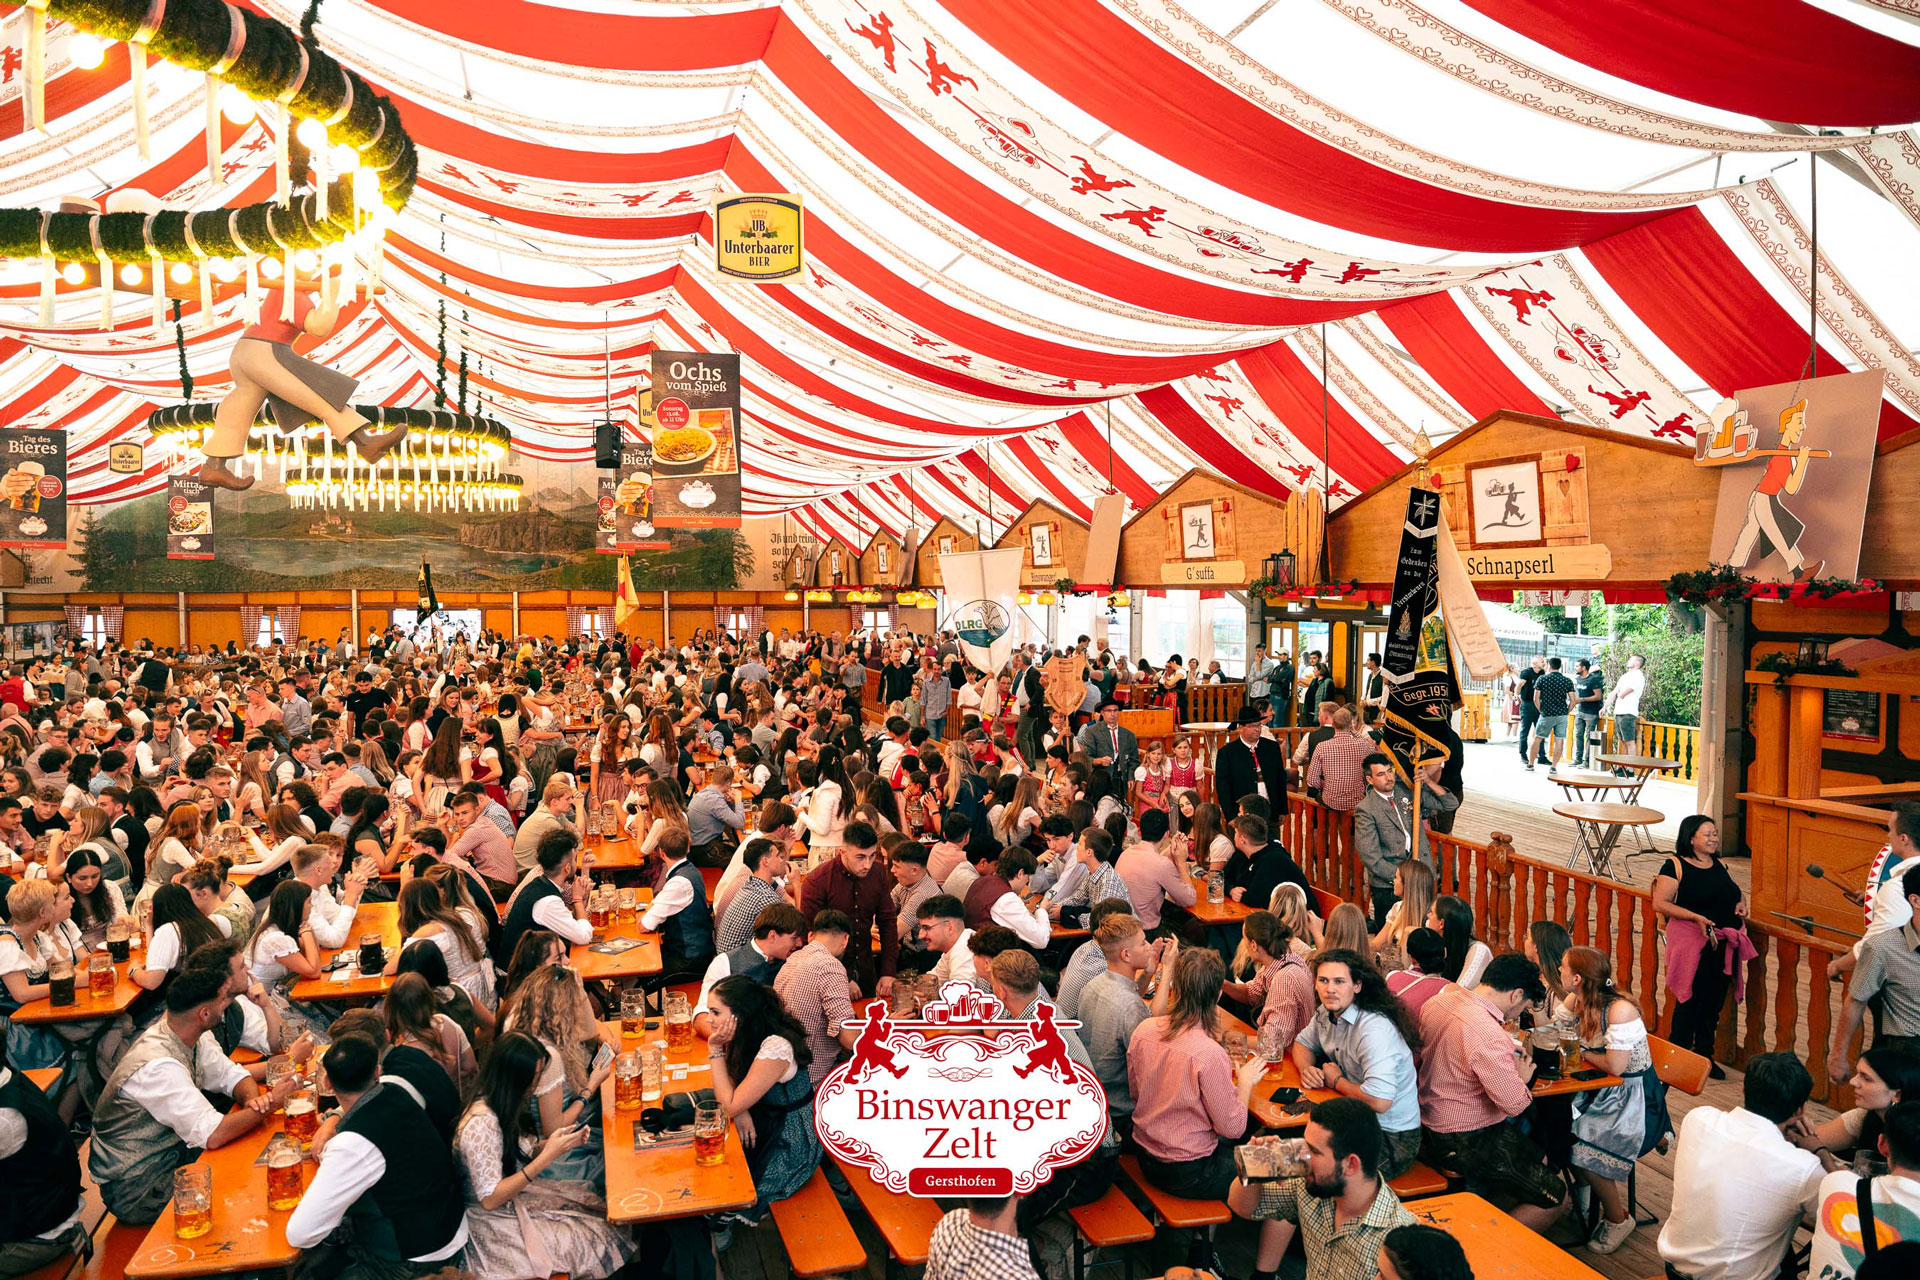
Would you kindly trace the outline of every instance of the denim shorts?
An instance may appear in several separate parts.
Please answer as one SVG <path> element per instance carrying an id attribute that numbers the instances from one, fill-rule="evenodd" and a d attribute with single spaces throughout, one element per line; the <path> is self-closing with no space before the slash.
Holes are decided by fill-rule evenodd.
<path id="1" fill-rule="evenodd" d="M 1567 736 L 1568 715 L 1541 715 L 1536 721 L 1533 732 L 1537 739 L 1559 738 L 1564 740 Z"/>

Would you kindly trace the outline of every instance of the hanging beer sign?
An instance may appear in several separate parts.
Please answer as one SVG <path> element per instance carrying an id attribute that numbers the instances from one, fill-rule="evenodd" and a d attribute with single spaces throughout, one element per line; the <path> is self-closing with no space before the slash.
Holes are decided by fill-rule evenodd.
<path id="1" fill-rule="evenodd" d="M 116 474 L 138 474 L 144 470 L 144 448 L 139 443 L 123 442 L 110 445 L 108 466 L 110 472 Z"/>
<path id="2" fill-rule="evenodd" d="M 723 275 L 755 282 L 775 282 L 799 277 L 804 263 L 802 198 L 796 194 L 741 195 L 716 197 L 712 208 L 716 269 Z"/>

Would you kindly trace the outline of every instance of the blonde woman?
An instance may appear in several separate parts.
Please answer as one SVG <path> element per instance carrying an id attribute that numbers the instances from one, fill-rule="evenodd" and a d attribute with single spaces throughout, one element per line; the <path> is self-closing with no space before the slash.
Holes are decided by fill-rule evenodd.
<path id="1" fill-rule="evenodd" d="M 1372 947 L 1366 914 L 1355 904 L 1343 902 L 1330 913 L 1326 922 L 1319 951 L 1347 950 L 1356 952 L 1371 961 Z"/>
<path id="2" fill-rule="evenodd" d="M 1385 972 L 1406 968 L 1408 961 L 1404 940 L 1415 930 L 1424 927 L 1436 895 L 1436 875 L 1429 864 L 1409 860 L 1402 863 L 1396 871 L 1394 885 L 1397 901 L 1388 910 L 1382 927 L 1373 939 L 1375 964 Z"/>
<path id="3" fill-rule="evenodd" d="M 600 1133 L 600 1086 L 611 1070 L 615 1051 L 600 1035 L 594 1009 L 576 973 L 555 964 L 536 969 L 520 984 L 502 1021 L 502 1032 L 519 1032 L 536 1038 L 548 1052 L 547 1064 L 535 1087 L 540 1134 L 543 1138 L 575 1124 L 586 1124 L 591 1134 L 589 1141 L 552 1164 L 543 1176 L 599 1183 L 604 1177 L 605 1162 Z"/>
<path id="4" fill-rule="evenodd" d="M 1290 950 L 1303 960 L 1319 947 L 1322 935 L 1323 923 L 1309 905 L 1304 890 L 1295 882 L 1283 882 L 1276 887 L 1272 896 L 1270 909 L 1288 929 L 1291 935 Z"/>

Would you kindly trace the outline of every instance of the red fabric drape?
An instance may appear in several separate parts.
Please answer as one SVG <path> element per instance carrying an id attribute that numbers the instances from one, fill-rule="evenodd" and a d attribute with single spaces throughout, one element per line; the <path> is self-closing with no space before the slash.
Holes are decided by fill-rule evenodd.
<path id="1" fill-rule="evenodd" d="M 1138 402 L 1156 417 L 1166 428 L 1216 470 L 1231 479 L 1276 498 L 1284 498 L 1289 491 L 1285 484 L 1253 463 L 1242 451 L 1226 440 L 1170 385 L 1142 391 L 1137 397 Z"/>
<path id="2" fill-rule="evenodd" d="M 1586 248 L 1586 256 L 1624 302 L 1674 353 L 1720 394 L 1795 379 L 1805 365 L 1810 347 L 1803 316 L 1790 316 L 1730 249 L 1699 210 L 1689 209 Z M 1878 434 L 1882 440 L 1920 425 L 1890 402 L 1883 401 Z M 1846 366 L 1824 346 L 1819 359 L 1824 373 L 1838 373 Z"/>
<path id="3" fill-rule="evenodd" d="M 302 636 L 300 630 L 302 611 L 302 606 L 297 604 L 276 606 L 276 613 L 281 635 L 288 644 L 296 644 Z"/>
<path id="4" fill-rule="evenodd" d="M 1676 97 L 1764 119 L 1833 126 L 1864 126 L 1905 123 L 1920 119 L 1920 48 L 1888 38 L 1802 0 L 1611 0 L 1603 5 L 1574 0 L 1466 0 L 1470 6 L 1523 35 L 1583 64 Z"/>
<path id="5" fill-rule="evenodd" d="M 1578 244 L 1631 226 L 1656 212 L 1607 213 L 1528 206 L 1469 195 L 1387 170 L 1358 155 L 1311 135 L 1263 109 L 1097 0 L 950 0 L 944 9 L 1055 92 L 1154 151 L 1235 191 L 1317 221 L 1390 240 L 1490 252 L 1549 249 Z"/>
<path id="6" fill-rule="evenodd" d="M 1318 371 L 1309 369 L 1292 349 L 1279 342 L 1245 354 L 1235 362 L 1265 402 L 1302 443 L 1318 454 L 1322 437 L 1323 397 Z M 1331 454 L 1326 460 L 1335 471 L 1363 489 L 1402 465 L 1380 441 L 1335 399 L 1326 400 L 1327 437 Z"/>
<path id="7" fill-rule="evenodd" d="M 569 9 L 521 0 L 383 0 L 377 6 L 440 35 L 546 62 L 638 71 L 677 71 L 725 68 L 750 64 L 760 60 L 770 31 L 779 14 L 778 7 L 745 9 L 711 14 L 658 16 Z"/>
<path id="8" fill-rule="evenodd" d="M 1503 409 L 1551 417 L 1553 411 L 1521 381 L 1480 336 L 1450 296 L 1432 295 L 1385 307 L 1377 314 L 1417 364 L 1476 420 Z"/>
<path id="9" fill-rule="evenodd" d="M 1157 495 L 1157 490 L 1143 479 L 1111 446 L 1104 428 L 1104 410 L 1097 410 L 1070 416 L 1056 424 L 1064 436 L 1090 466 L 1104 474 L 1110 472 L 1112 482 L 1136 508 L 1150 505 Z"/>
<path id="10" fill-rule="evenodd" d="M 247 647 L 254 647 L 259 643 L 260 625 L 264 612 L 261 607 L 252 605 L 242 605 L 240 609 L 241 621 L 241 643 Z"/>

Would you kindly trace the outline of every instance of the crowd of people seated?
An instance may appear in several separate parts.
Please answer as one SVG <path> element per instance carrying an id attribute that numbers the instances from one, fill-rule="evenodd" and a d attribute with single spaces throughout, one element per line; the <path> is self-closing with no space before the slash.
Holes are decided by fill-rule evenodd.
<path id="1" fill-rule="evenodd" d="M 482 1280 L 724 1272 L 733 1242 L 822 1169 L 847 1192 L 812 1123 L 815 1088 L 854 1045 L 856 1006 L 924 973 L 992 992 L 1013 1019 L 1048 1001 L 1067 1020 L 1066 1051 L 1104 1085 L 1111 1120 L 1106 1144 L 1026 1197 L 963 1203 L 933 1232 L 929 1280 L 1059 1274 L 1037 1244 L 1051 1219 L 1106 1194 L 1128 1153 L 1151 1186 L 1220 1202 L 1258 1226 L 1252 1275 L 1276 1276 L 1297 1236 L 1309 1277 L 1467 1280 L 1458 1245 L 1415 1220 L 1388 1184 L 1418 1161 L 1446 1171 L 1532 1228 L 1605 1255 L 1637 1230 L 1628 1192 L 1636 1161 L 1673 1134 L 1648 1042 L 1654 1010 L 1615 983 L 1608 956 L 1540 921 L 1517 952 L 1494 953 L 1462 897 L 1439 892 L 1429 838 L 1460 806 L 1459 753 L 1409 774 L 1368 733 L 1369 707 L 1337 704 L 1320 665 L 1261 663 L 1261 686 L 1213 757 L 1193 738 L 1140 742 L 1118 714 L 1125 661 L 1086 642 L 1050 655 L 1021 652 L 997 680 L 969 668 L 954 637 L 695 634 L 685 645 L 412 635 L 393 630 L 224 654 L 81 648 L 0 679 L 1 1016 L 48 995 L 51 968 L 129 927 L 146 943 L 130 974 L 142 995 L 110 1024 L 5 1022 L 0 1128 L 0 1276 L 20 1274 L 77 1246 L 82 1168 L 121 1223 L 151 1223 L 168 1201 L 175 1169 L 254 1130 L 290 1087 L 230 1054 L 288 1055 L 337 1100 L 315 1140 L 319 1167 L 286 1229 L 305 1275 L 390 1278 L 461 1268 Z M 1859 1108 L 1822 1125 L 1804 1118 L 1810 1083 L 1798 1059 L 1774 1054 L 1750 1064 L 1742 1110 L 1694 1109 L 1677 1135 L 1675 1200 L 1659 1244 L 1675 1280 L 1754 1280 L 1780 1266 L 1803 1214 L 1858 1193 L 1906 1240 L 1920 1233 L 1920 1081 L 1906 1033 L 1920 867 L 1905 872 L 1908 915 L 1858 962 L 1892 1023 L 1852 1073 Z M 715 1097 L 741 1136 L 758 1198 L 747 1209 L 637 1234 L 608 1222 L 598 1093 L 620 1045 L 600 1030 L 622 994 L 569 968 L 568 948 L 589 942 L 594 849 L 611 837 L 633 841 L 640 864 L 601 877 L 652 890 L 639 927 L 659 937 L 665 982 L 698 983 L 694 1028 L 707 1046 Z M 1235 1171 L 1267 1055 L 1230 1051 L 1226 1015 L 1242 1018 L 1324 1098 L 1306 1108 L 1304 1177 L 1255 1185 Z M 1690 1027 L 1721 1008 L 1708 940 L 1744 909 L 1721 890 L 1716 836 L 1696 822 L 1666 867 L 1665 916 L 1701 934 Z M 392 990 L 371 1009 L 294 999 L 368 902 L 392 899 L 405 943 L 385 959 Z M 1299 793 L 1350 815 L 1369 898 L 1327 910 L 1280 833 Z M 1579 1047 L 1575 1067 L 1619 1078 L 1569 1104 L 1534 1097 L 1530 1030 L 1551 1028 Z M 1820 1208 L 1812 1253 L 1819 1280 L 1870 1271 L 1832 1208 Z M 1183 697 L 1190 675 L 1178 660 L 1132 684 L 1146 702 Z M 1216 872 L 1223 896 L 1251 910 L 1230 929 L 1195 913 Z M 1288 736 L 1296 691 L 1321 728 Z M 1204 1235 L 1187 1261 L 1223 1273 Z M 1879 1158 L 1870 1188 L 1843 1181 Z M 56 1069 L 44 1093 L 19 1072 Z M 1895 829 L 1920 836 L 1920 807 Z"/>

